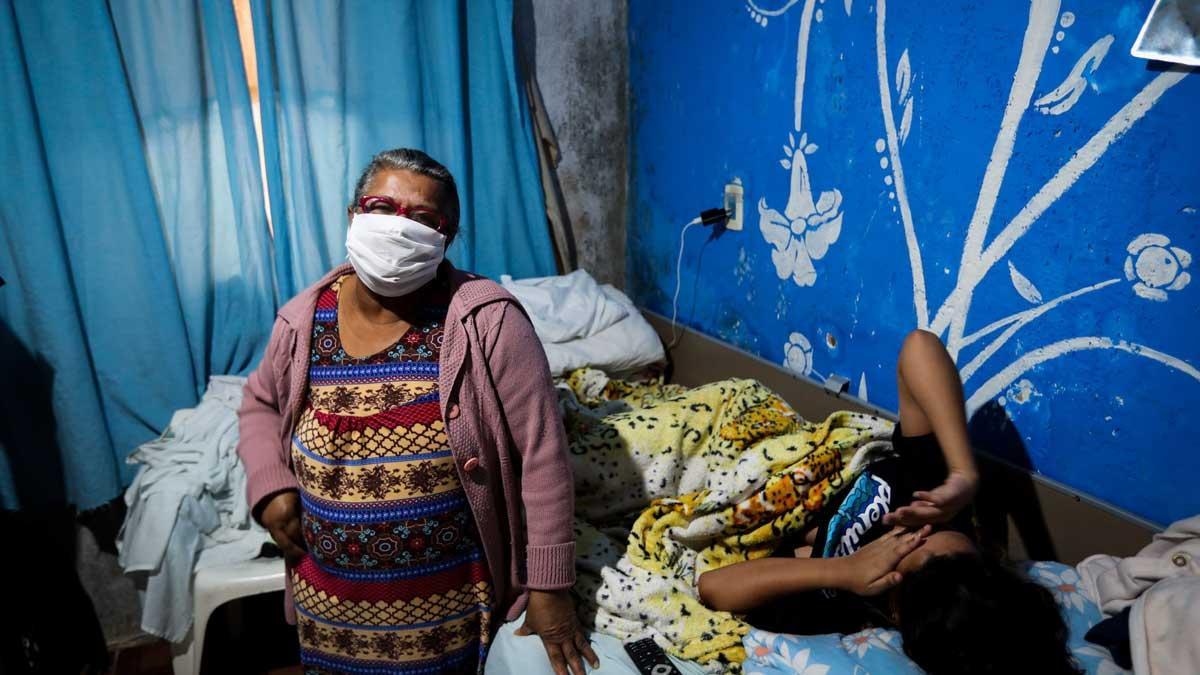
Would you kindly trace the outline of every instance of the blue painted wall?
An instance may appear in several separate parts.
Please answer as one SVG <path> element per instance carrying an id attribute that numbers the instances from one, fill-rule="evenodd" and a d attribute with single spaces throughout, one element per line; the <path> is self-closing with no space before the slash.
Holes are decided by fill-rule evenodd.
<path id="1" fill-rule="evenodd" d="M 723 184 L 736 176 L 745 183 L 746 229 L 714 238 L 696 227 L 688 232 L 679 307 L 681 322 L 804 374 L 846 376 L 873 403 L 895 410 L 894 361 L 902 335 L 918 325 L 934 328 L 957 355 L 979 445 L 1159 524 L 1200 511 L 1200 457 L 1190 423 L 1200 415 L 1200 283 L 1190 283 L 1200 238 L 1200 73 L 1155 69 L 1127 54 L 1151 0 L 927 3 L 874 0 L 633 0 L 630 7 L 631 193 L 627 270 L 630 290 L 640 303 L 669 316 L 681 227 L 701 209 L 718 204 Z"/>

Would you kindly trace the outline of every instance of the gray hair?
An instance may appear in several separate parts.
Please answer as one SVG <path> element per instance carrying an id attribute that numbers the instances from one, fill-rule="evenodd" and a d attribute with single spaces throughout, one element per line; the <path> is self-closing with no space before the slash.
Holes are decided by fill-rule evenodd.
<path id="1" fill-rule="evenodd" d="M 431 178 L 442 184 L 441 207 L 448 219 L 451 239 L 457 232 L 459 224 L 460 206 L 456 182 L 447 168 L 422 151 L 409 148 L 397 148 L 381 152 L 374 156 L 360 176 L 356 184 L 352 208 L 356 206 L 365 193 L 367 187 L 380 171 L 408 171 Z"/>

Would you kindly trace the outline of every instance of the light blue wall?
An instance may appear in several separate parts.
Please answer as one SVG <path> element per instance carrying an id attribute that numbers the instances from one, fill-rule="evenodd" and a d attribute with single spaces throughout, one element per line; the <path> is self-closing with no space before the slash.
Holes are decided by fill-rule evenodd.
<path id="1" fill-rule="evenodd" d="M 978 444 L 1159 524 L 1200 511 L 1200 457 L 1191 423 L 1200 416 L 1200 283 L 1189 283 L 1200 240 L 1200 74 L 1152 68 L 1127 54 L 1151 0 L 992 2 L 905 2 L 877 0 L 632 0 L 630 9 L 631 193 L 627 270 L 630 289 L 640 304 L 670 315 L 681 226 L 702 209 L 718 204 L 724 182 L 738 176 L 745 184 L 746 228 L 705 243 L 708 231 L 688 231 L 679 309 L 682 322 L 770 360 L 816 376 L 843 375 L 873 403 L 895 409 L 894 361 L 902 335 L 916 326 L 932 326 L 958 356 Z"/>

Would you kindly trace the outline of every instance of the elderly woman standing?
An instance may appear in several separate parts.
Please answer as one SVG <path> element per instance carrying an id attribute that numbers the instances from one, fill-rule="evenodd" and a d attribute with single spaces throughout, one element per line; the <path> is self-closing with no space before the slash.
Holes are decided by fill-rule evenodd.
<path id="1" fill-rule="evenodd" d="M 442 257 L 457 232 L 459 205 L 455 181 L 444 167 L 420 151 L 399 148 L 375 156 L 357 183 L 346 244 L 349 260 L 280 309 L 264 359 L 248 381 L 240 414 L 240 453 L 248 473 L 248 498 L 255 514 L 287 556 L 289 587 L 298 623 L 305 672 L 401 673 L 480 672 L 497 623 L 527 613 L 521 632 L 539 634 L 557 673 L 583 672 L 582 657 L 597 661 L 580 629 L 568 591 L 574 580 L 573 491 L 564 433 L 544 353 L 530 323 L 515 299 L 491 281 L 455 269 Z"/>

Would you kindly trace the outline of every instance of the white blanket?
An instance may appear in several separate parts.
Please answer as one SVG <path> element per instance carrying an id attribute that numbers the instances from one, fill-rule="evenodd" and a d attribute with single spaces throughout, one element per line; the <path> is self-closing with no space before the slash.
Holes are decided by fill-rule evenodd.
<path id="1" fill-rule="evenodd" d="M 117 540 L 119 561 L 125 572 L 146 574 L 146 585 L 142 598 L 142 630 L 177 643 L 186 637 L 192 618 L 191 578 L 195 569 L 254 559 L 270 536 L 251 518 L 245 497 L 246 475 L 236 451 L 238 437 L 237 414 L 245 378 L 220 376 L 211 378 L 208 389 L 196 408 L 177 411 L 162 436 L 137 448 L 126 461 L 143 465 L 125 494 L 128 513 Z"/>
<path id="2" fill-rule="evenodd" d="M 610 285 L 599 285 L 585 270 L 577 270 L 567 275 L 516 280 L 506 275 L 501 277 L 501 284 L 519 300 L 529 315 L 547 356 L 552 374 L 558 376 L 580 368 L 591 367 L 613 374 L 631 372 L 665 360 L 665 355 L 658 335 L 627 296 Z"/>

